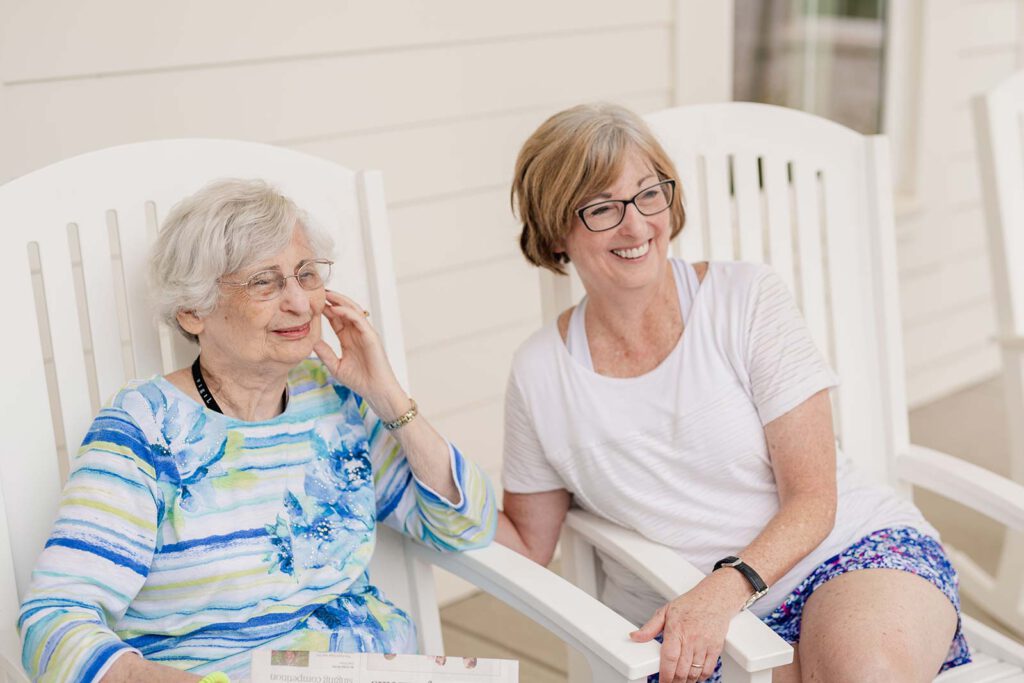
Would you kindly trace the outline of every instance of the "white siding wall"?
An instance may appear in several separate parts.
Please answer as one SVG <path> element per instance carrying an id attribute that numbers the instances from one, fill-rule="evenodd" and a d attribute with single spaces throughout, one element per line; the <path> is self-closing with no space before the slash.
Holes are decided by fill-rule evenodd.
<path id="1" fill-rule="evenodd" d="M 892 105 L 887 127 L 893 135 L 897 154 L 897 229 L 909 401 L 918 406 L 995 374 L 999 367 L 998 351 L 992 339 L 995 329 L 992 290 L 969 100 L 1020 68 L 1024 3 L 1020 0 L 893 0 L 899 3 L 895 40 L 896 76 L 888 94 Z"/>
<path id="2" fill-rule="evenodd" d="M 357 168 L 379 168 L 385 173 L 412 392 L 437 426 L 498 478 L 504 383 L 512 351 L 540 322 L 538 275 L 518 254 L 517 227 L 509 211 L 508 189 L 517 147 L 544 118 L 565 106 L 594 99 L 615 100 L 644 113 L 677 102 L 727 98 L 731 88 L 731 3 L 706 5 L 697 0 L 660 0 L 630 7 L 614 0 L 487 2 L 467 0 L 360 2 L 314 0 L 292 3 L 182 0 L 172 3 L 101 0 L 96 2 L 13 0 L 0 8 L 0 182 L 71 155 L 116 144 L 165 137 L 227 137 L 285 145 Z"/>

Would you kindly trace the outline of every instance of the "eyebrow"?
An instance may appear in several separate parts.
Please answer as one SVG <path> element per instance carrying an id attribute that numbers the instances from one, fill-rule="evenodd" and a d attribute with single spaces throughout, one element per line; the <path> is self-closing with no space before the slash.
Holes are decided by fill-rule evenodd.
<path id="1" fill-rule="evenodd" d="M 601 192 L 586 198 L 583 202 L 583 206 L 588 205 L 596 199 L 610 199 L 612 194 L 605 192 Z M 655 173 L 651 173 L 638 180 L 637 187 L 642 187 L 647 180 L 658 177 Z"/>
<path id="2" fill-rule="evenodd" d="M 254 275 L 262 272 L 271 271 L 283 272 L 283 270 L 278 264 L 271 264 L 273 265 L 257 266 L 251 270 Z M 299 261 L 294 268 L 292 272 L 296 271 L 309 262 L 316 261 L 318 257 L 310 257 Z"/>

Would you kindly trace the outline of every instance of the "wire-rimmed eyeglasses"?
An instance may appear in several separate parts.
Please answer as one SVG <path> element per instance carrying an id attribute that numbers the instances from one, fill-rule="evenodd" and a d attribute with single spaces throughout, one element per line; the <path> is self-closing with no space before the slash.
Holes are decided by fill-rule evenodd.
<path id="1" fill-rule="evenodd" d="M 651 216 L 670 208 L 674 195 L 675 179 L 667 179 L 643 189 L 629 200 L 606 200 L 588 205 L 575 211 L 589 231 L 600 232 L 615 228 L 623 221 L 628 205 L 633 204 L 641 215 Z"/>
<path id="2" fill-rule="evenodd" d="M 219 284 L 228 286 L 243 287 L 246 294 L 252 299 L 258 301 L 267 301 L 277 298 L 284 291 L 288 279 L 295 278 L 300 287 L 305 290 L 316 290 L 324 287 L 329 278 L 333 261 L 326 259 L 314 259 L 301 262 L 296 269 L 294 274 L 286 276 L 278 270 L 265 270 L 256 273 L 243 282 L 234 282 L 218 279 Z"/>

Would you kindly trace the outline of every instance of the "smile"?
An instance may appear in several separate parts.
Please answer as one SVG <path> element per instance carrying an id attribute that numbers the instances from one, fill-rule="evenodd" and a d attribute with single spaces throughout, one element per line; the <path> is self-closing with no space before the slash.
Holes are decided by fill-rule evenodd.
<path id="1" fill-rule="evenodd" d="M 305 337 L 310 331 L 310 323 L 306 322 L 304 325 L 288 328 L 284 328 L 273 330 L 273 333 L 286 339 L 300 339 Z"/>
<path id="2" fill-rule="evenodd" d="M 641 246 L 625 249 L 615 249 L 611 250 L 613 254 L 623 259 L 630 260 L 639 259 L 648 253 L 651 241 L 649 240 L 640 245 Z"/>

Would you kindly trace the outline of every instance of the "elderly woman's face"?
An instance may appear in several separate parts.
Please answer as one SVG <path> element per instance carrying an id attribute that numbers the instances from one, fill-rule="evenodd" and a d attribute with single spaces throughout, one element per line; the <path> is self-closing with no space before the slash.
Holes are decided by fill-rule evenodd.
<path id="1" fill-rule="evenodd" d="M 222 297 L 213 312 L 201 320 L 202 331 L 199 335 L 203 353 L 210 351 L 244 364 L 278 364 L 290 368 L 309 356 L 321 333 L 321 316 L 325 303 L 325 289 L 306 290 L 300 287 L 296 278 L 287 278 L 284 289 L 278 297 L 267 301 L 256 301 L 248 296 L 243 287 L 222 287 Z M 235 273 L 225 274 L 223 281 L 244 282 L 260 271 L 275 270 L 291 276 L 306 261 L 324 256 L 313 252 L 302 230 L 297 228 L 288 247 L 277 255 L 254 264 Z"/>
<path id="2" fill-rule="evenodd" d="M 574 215 L 573 224 L 564 246 L 588 293 L 615 292 L 649 285 L 664 276 L 671 229 L 671 212 L 667 210 L 648 216 L 642 215 L 634 205 L 629 205 L 617 227 L 600 232 L 593 232 L 587 229 L 578 215 Z M 657 184 L 660 180 L 650 160 L 638 153 L 632 151 L 624 160 L 620 174 L 610 185 L 597 195 L 586 199 L 578 209 L 606 200 L 629 200 L 645 189 Z"/>

